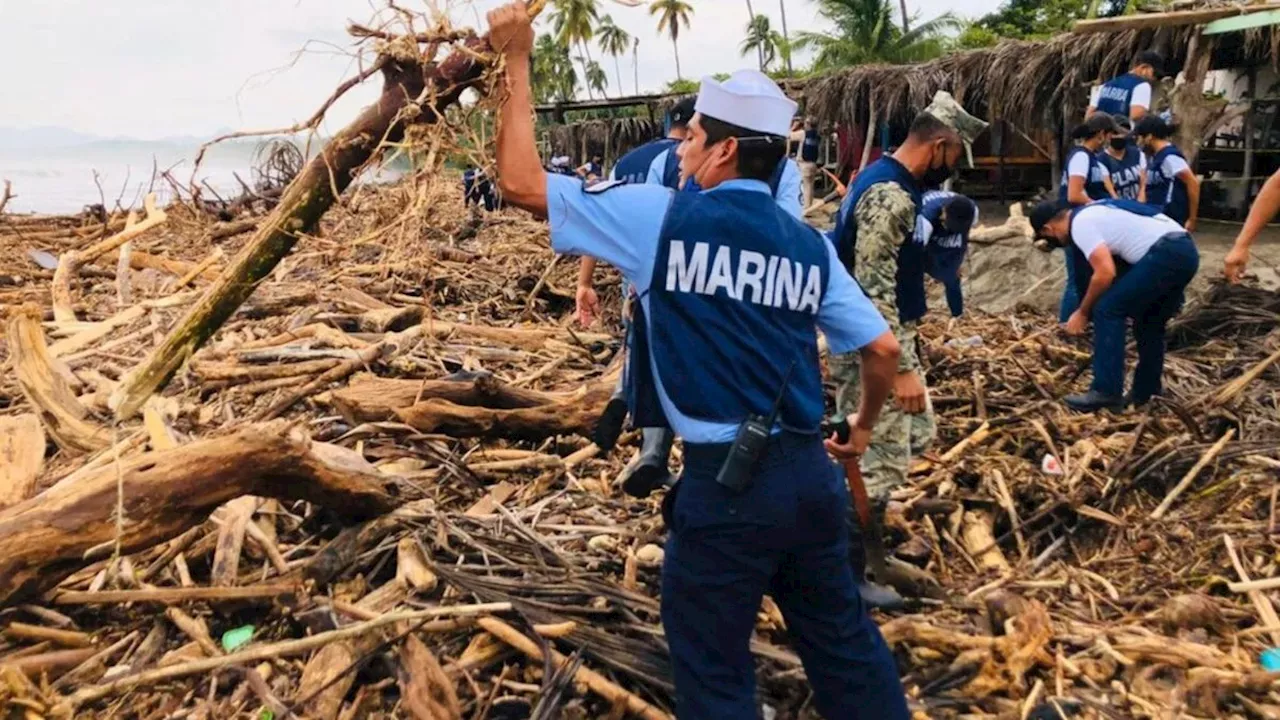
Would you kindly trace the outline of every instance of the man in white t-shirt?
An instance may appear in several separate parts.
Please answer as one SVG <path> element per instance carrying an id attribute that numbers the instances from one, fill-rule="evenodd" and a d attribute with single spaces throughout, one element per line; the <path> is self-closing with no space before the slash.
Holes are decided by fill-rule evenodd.
<path id="1" fill-rule="evenodd" d="M 1191 236 L 1178 223 L 1149 206 L 1130 200 L 1106 200 L 1075 208 L 1058 201 L 1047 201 L 1034 208 L 1029 218 L 1037 237 L 1069 250 L 1069 261 L 1074 261 L 1082 298 L 1079 308 L 1064 325 L 1068 334 L 1083 335 L 1091 318 L 1095 328 L 1092 384 L 1089 392 L 1068 396 L 1064 400 L 1071 409 L 1087 412 L 1105 409 L 1121 410 L 1127 402 L 1140 406 L 1161 393 L 1166 323 L 1181 308 L 1185 289 L 1198 271 L 1199 256 Z M 1132 319 L 1139 358 L 1130 396 L 1124 397 L 1125 328 L 1127 319 Z"/>

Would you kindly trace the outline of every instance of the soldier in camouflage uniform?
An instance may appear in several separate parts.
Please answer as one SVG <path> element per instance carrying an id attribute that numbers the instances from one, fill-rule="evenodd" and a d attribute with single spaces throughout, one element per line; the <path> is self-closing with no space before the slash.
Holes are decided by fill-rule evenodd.
<path id="1" fill-rule="evenodd" d="M 906 482 L 911 457 L 927 448 L 937 431 L 918 352 L 918 322 L 924 313 L 925 246 L 914 238 L 922 191 L 938 187 L 951 176 L 963 153 L 972 165 L 970 144 L 986 127 L 986 123 L 968 114 L 947 92 L 938 92 L 930 106 L 914 120 L 907 140 L 890 156 L 886 156 L 864 169 L 855 179 L 843 201 L 832 238 L 853 275 L 889 323 L 902 348 L 893 401 L 886 405 L 874 431 L 871 444 L 860 463 L 873 509 L 873 527 L 863 529 L 866 558 L 854 556 L 855 571 L 865 571 L 868 562 L 883 582 L 884 554 L 879 527 L 890 491 Z M 861 366 L 857 354 L 831 357 L 829 370 L 838 383 L 837 410 L 842 415 L 856 413 Z M 863 582 L 864 599 L 874 606 L 891 606 L 901 601 L 878 586 Z"/>

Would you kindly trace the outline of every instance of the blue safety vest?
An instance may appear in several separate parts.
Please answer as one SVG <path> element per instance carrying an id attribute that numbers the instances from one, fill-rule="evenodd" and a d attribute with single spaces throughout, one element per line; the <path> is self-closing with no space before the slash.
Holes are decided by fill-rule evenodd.
<path id="1" fill-rule="evenodd" d="M 909 194 L 918 213 L 922 193 L 918 182 L 900 162 L 891 156 L 884 156 L 858 174 L 843 201 L 831 236 L 842 261 L 853 271 L 858 231 L 853 213 L 863 194 L 874 185 L 886 182 L 897 184 Z M 924 245 L 915 241 L 914 225 L 902 240 L 899 251 L 896 281 L 896 296 L 900 321 L 914 321 L 924 316 L 927 308 L 924 283 L 926 256 Z"/>
<path id="2" fill-rule="evenodd" d="M 1172 155 L 1185 159 L 1185 157 L 1175 145 L 1168 144 L 1151 158 L 1148 166 L 1147 203 L 1180 224 L 1185 224 L 1189 216 L 1189 200 L 1186 185 L 1179 177 L 1164 177 L 1162 166 L 1166 158 Z"/>
<path id="3" fill-rule="evenodd" d="M 613 175 L 615 179 L 624 183 L 637 184 L 645 183 L 649 169 L 654 159 L 663 152 L 669 150 L 673 151 L 680 141 L 670 138 L 661 138 L 647 143 L 631 150 L 618 160 L 614 167 Z M 675 188 L 673 184 L 669 187 Z"/>
<path id="4" fill-rule="evenodd" d="M 801 147 L 801 159 L 806 162 L 816 162 L 819 156 L 820 136 L 817 130 L 806 130 Z"/>
<path id="5" fill-rule="evenodd" d="M 1107 169 L 1101 162 L 1096 154 L 1083 146 L 1075 145 L 1068 151 L 1063 168 L 1062 183 L 1060 187 L 1059 200 L 1063 202 L 1067 202 L 1069 181 L 1068 168 L 1070 163 L 1074 156 L 1080 153 L 1084 153 L 1088 156 L 1089 162 L 1088 174 L 1085 179 L 1084 191 L 1091 200 L 1103 200 L 1111 198 L 1103 179 L 1107 174 Z"/>
<path id="6" fill-rule="evenodd" d="M 1124 157 L 1117 159 L 1104 150 L 1098 154 L 1099 159 L 1107 170 L 1118 196 L 1123 199 L 1137 200 L 1140 191 L 1142 170 L 1141 165 L 1142 152 L 1134 145 L 1130 144 L 1126 146 Z"/>
<path id="7" fill-rule="evenodd" d="M 1132 95 L 1136 88 L 1147 81 L 1141 77 L 1130 73 L 1126 73 L 1110 80 L 1101 87 L 1096 107 L 1098 111 L 1113 115 L 1130 116 Z"/>
<path id="8" fill-rule="evenodd" d="M 675 189 L 679 189 L 679 158 L 673 149 L 666 158 L 663 176 L 663 185 Z M 776 199 L 782 175 L 786 166 L 787 159 L 785 155 L 779 162 L 768 181 L 771 195 Z M 703 190 L 692 176 L 685 184 L 684 191 L 699 192 Z"/>
<path id="9" fill-rule="evenodd" d="M 970 230 L 966 229 L 960 233 L 946 234 L 940 222 L 942 209 L 955 198 L 962 197 L 956 193 L 938 191 L 924 194 L 920 216 L 936 229 L 926 245 L 927 268 L 934 277 L 940 279 L 953 279 L 957 277 L 966 253 Z M 971 200 L 963 198 L 972 204 Z"/>
<path id="10" fill-rule="evenodd" d="M 648 333 L 647 353 L 632 357 L 652 357 L 669 398 L 683 415 L 708 422 L 739 423 L 751 415 L 767 416 L 790 370 L 779 415 L 780 425 L 795 432 L 818 432 L 823 416 L 823 396 L 815 321 L 829 282 L 829 261 L 823 236 L 751 190 L 727 189 L 701 193 L 676 193 L 665 218 L 648 293 L 650 314 L 657 320 Z M 643 397 L 631 404 L 635 425 L 649 428 L 659 424 L 651 416 L 655 392 L 647 362 L 637 362 L 633 393 Z"/>

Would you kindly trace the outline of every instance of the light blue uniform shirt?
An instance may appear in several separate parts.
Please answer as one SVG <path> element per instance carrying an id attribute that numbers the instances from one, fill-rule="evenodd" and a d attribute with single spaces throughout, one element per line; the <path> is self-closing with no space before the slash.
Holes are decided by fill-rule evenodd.
<path id="1" fill-rule="evenodd" d="M 548 217 L 553 251 L 559 253 L 591 256 L 614 265 L 635 288 L 653 331 L 648 292 L 653 274 L 661 233 L 674 191 L 660 185 L 632 184 L 588 193 L 580 180 L 561 175 L 547 174 Z M 862 348 L 888 330 L 888 325 L 839 260 L 833 245 L 827 241 L 828 283 L 815 322 L 826 336 L 831 354 L 845 354 Z M 738 425 L 695 420 L 680 413 L 664 389 L 656 364 L 650 357 L 658 397 L 672 429 L 689 443 L 731 443 L 738 430 Z M 758 180 L 734 179 L 723 183 L 705 193 L 734 188 L 769 194 L 768 184 Z"/>
<path id="2" fill-rule="evenodd" d="M 802 195 L 800 170 L 795 160 L 787 157 L 779 183 L 778 190 L 775 199 L 778 206 L 796 218 L 804 222 L 804 213 L 801 204 Z M 656 156 L 650 165 L 646 184 L 662 185 L 668 156 L 673 150 L 666 150 Z"/>

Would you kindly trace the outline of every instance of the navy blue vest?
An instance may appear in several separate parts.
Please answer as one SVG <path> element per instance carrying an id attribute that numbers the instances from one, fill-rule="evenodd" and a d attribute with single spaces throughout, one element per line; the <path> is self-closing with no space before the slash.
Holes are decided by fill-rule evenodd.
<path id="1" fill-rule="evenodd" d="M 1113 115 L 1130 116 L 1132 95 L 1134 90 L 1140 85 L 1148 81 L 1131 73 L 1126 73 L 1110 80 L 1101 87 L 1096 107 L 1098 111 Z"/>
<path id="2" fill-rule="evenodd" d="M 801 159 L 806 162 L 816 162 L 819 156 L 820 134 L 815 130 L 805 130 L 804 137 L 801 148 Z"/>
<path id="3" fill-rule="evenodd" d="M 835 245 L 842 261 L 853 273 L 858 231 L 853 213 L 862 196 L 871 186 L 885 182 L 895 183 L 909 194 L 918 212 L 922 193 L 918 182 L 902 164 L 891 156 L 884 156 L 858 174 L 843 200 L 832 236 Z M 896 298 L 901 321 L 913 321 L 923 317 L 927 309 L 924 282 L 926 259 L 925 246 L 915 241 L 914 225 L 902 240 L 898 255 Z"/>
<path id="4" fill-rule="evenodd" d="M 1130 144 L 1126 146 L 1124 157 L 1118 159 L 1105 151 L 1101 152 L 1098 157 L 1108 172 L 1118 196 L 1123 199 L 1137 200 L 1141 183 L 1141 164 L 1142 152 L 1134 145 Z"/>
<path id="5" fill-rule="evenodd" d="M 931 274 L 938 279 L 956 279 L 963 262 L 967 248 L 969 229 L 955 234 L 947 234 L 940 221 L 943 207 L 957 197 L 968 200 L 955 193 L 938 192 L 925 194 L 920 213 L 921 217 L 933 227 L 934 231 L 926 246 L 927 265 Z"/>
<path id="6" fill-rule="evenodd" d="M 827 288 L 829 267 L 824 238 L 773 203 L 761 202 L 761 193 L 740 189 L 722 189 L 708 193 L 676 193 L 665 219 L 648 294 L 651 317 L 650 350 L 666 391 L 680 412 L 694 419 L 736 424 L 752 414 L 767 416 L 789 370 L 794 364 L 781 407 L 780 422 L 786 428 L 801 432 L 817 432 L 823 418 L 823 398 L 815 321 Z"/>
<path id="7" fill-rule="evenodd" d="M 1068 196 L 1068 184 L 1069 180 L 1068 169 L 1070 163 L 1074 156 L 1080 153 L 1085 153 L 1089 159 L 1088 175 L 1085 179 L 1084 191 L 1091 200 L 1103 200 L 1111 198 L 1102 179 L 1107 173 L 1107 169 L 1100 161 L 1097 155 L 1084 146 L 1075 145 L 1067 153 L 1063 168 L 1062 183 L 1060 187 L 1059 200 L 1066 203 Z"/>
<path id="8" fill-rule="evenodd" d="M 633 149 L 617 161 L 613 169 L 614 178 L 624 183 L 635 184 L 641 184 L 645 183 L 649 169 L 654 159 L 665 150 L 674 150 L 680 141 L 669 138 L 663 138 L 652 141 Z"/>
<path id="9" fill-rule="evenodd" d="M 666 158 L 663 177 L 663 185 L 674 189 L 679 189 L 679 158 L 673 149 Z M 771 195 L 776 199 L 782 175 L 785 170 L 787 159 L 785 155 L 779 162 L 768 181 Z M 692 192 L 701 192 L 702 188 L 698 184 L 694 178 L 689 178 L 683 189 Z"/>
<path id="10" fill-rule="evenodd" d="M 1162 166 L 1166 158 L 1172 155 L 1185 159 L 1184 155 L 1172 144 L 1168 144 L 1151 158 L 1148 167 L 1147 204 L 1155 208 L 1180 224 L 1185 224 L 1189 216 L 1189 200 L 1185 183 L 1179 177 L 1166 178 L 1163 173 Z"/>

